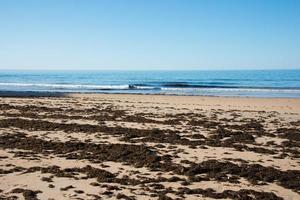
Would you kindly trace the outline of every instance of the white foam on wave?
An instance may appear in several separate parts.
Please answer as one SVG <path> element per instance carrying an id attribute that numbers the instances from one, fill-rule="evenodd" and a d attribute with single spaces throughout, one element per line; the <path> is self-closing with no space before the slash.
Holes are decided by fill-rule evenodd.
<path id="1" fill-rule="evenodd" d="M 148 86 L 133 86 L 137 89 L 145 90 L 156 89 L 160 89 L 160 88 Z"/>
<path id="2" fill-rule="evenodd" d="M 60 89 L 121 89 L 119 90 L 125 89 L 129 89 L 129 85 L 93 85 L 75 84 L 53 84 L 35 83 L 0 83 L 0 86 L 8 86 L 27 87 L 44 87 Z"/>
<path id="3" fill-rule="evenodd" d="M 76 89 L 85 90 L 83 89 L 90 90 L 127 90 L 131 89 L 132 90 L 136 89 L 141 90 L 147 90 L 156 89 L 155 87 L 147 86 L 124 85 L 97 85 L 77 84 L 57 84 L 37 83 L 0 83 L 0 86 L 21 87 L 36 87 L 43 88 L 62 89 Z"/>
<path id="4" fill-rule="evenodd" d="M 188 92 L 197 91 L 221 91 L 226 92 L 224 91 L 241 92 L 275 92 L 292 93 L 299 93 L 300 95 L 300 89 L 283 89 L 277 88 L 279 89 L 271 88 L 273 89 L 269 88 L 163 88 L 160 90 L 169 91 L 190 91 Z"/>

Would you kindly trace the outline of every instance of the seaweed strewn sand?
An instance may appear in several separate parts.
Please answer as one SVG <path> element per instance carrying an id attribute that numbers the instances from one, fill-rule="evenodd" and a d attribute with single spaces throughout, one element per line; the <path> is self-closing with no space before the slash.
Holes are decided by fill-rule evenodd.
<path id="1" fill-rule="evenodd" d="M 300 199 L 300 103 L 298 99 L 268 99 L 166 96 L 144 95 L 102 95 L 73 95 L 62 97 L 10 97 L 0 98 L 0 199 L 7 199 L 132 199 L 227 199 Z"/>

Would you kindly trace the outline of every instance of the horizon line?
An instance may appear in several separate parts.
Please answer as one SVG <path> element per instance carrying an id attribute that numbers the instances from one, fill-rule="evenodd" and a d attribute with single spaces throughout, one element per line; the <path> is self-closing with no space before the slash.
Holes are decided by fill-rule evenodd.
<path id="1" fill-rule="evenodd" d="M 259 68 L 253 69 L 233 69 L 235 68 L 229 69 L 0 69 L 0 71 L 274 71 L 279 70 L 277 71 L 288 70 L 300 70 L 300 66 L 299 68 L 285 68 L 287 69 L 282 68 L 278 68 L 260 69 Z"/>

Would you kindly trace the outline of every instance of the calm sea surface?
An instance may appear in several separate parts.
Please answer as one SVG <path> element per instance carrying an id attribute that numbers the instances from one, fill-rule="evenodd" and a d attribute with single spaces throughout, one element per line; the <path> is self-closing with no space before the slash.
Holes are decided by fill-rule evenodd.
<path id="1" fill-rule="evenodd" d="M 244 96 L 267 97 L 296 97 L 300 98 L 300 70 L 258 70 L 254 71 L 0 71 L 0 91 L 39 91 L 62 92 L 84 92 L 107 93 L 129 93 L 152 94 L 198 95 L 229 96 Z"/>

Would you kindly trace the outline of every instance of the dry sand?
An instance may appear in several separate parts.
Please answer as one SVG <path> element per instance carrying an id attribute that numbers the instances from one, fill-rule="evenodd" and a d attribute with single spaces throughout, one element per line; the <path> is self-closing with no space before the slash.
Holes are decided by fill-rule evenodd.
<path id="1" fill-rule="evenodd" d="M 300 199 L 300 99 L 282 98 L 251 98 L 147 95 L 87 94 L 70 94 L 59 97 L 0 97 L 0 198 L 41 199 L 217 199 Z"/>

